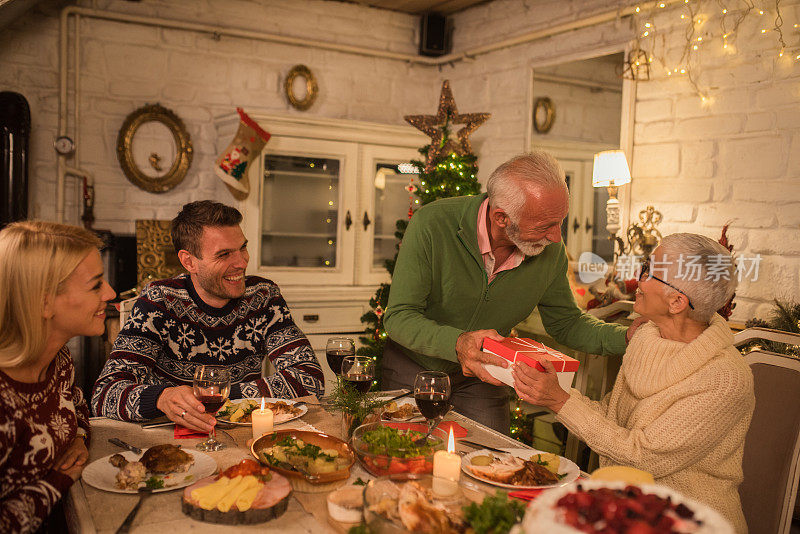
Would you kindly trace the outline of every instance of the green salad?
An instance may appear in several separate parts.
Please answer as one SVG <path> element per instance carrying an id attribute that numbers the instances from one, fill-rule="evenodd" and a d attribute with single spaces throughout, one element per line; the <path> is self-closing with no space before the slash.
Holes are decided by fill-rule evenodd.
<path id="1" fill-rule="evenodd" d="M 401 430 L 386 426 L 364 432 L 362 439 L 371 454 L 387 455 L 396 458 L 412 458 L 434 454 L 433 453 L 435 449 L 433 444 L 429 443 L 418 446 L 414 444 L 415 440 L 422 438 L 425 434 L 417 431 L 409 430 Z"/>

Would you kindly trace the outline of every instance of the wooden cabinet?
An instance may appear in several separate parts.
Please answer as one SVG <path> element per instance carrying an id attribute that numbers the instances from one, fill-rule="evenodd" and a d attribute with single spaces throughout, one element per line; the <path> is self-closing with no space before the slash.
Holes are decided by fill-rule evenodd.
<path id="1" fill-rule="evenodd" d="M 407 217 L 411 195 L 405 188 L 416 176 L 406 163 L 421 156 L 417 151 L 429 138 L 409 126 L 390 126 L 342 120 L 282 117 L 251 113 L 251 117 L 273 136 L 248 168 L 251 191 L 246 199 L 236 204 L 244 216 L 243 229 L 248 240 L 251 259 L 247 272 L 271 279 L 279 285 L 296 322 L 310 338 L 315 349 L 323 351 L 327 334 L 358 334 L 364 329 L 359 317 L 369 309 L 368 302 L 380 283 L 390 280 L 383 263 L 394 256 L 396 241 L 394 234 L 396 219 Z M 223 150 L 235 133 L 240 119 L 233 113 L 216 120 L 218 150 Z"/>

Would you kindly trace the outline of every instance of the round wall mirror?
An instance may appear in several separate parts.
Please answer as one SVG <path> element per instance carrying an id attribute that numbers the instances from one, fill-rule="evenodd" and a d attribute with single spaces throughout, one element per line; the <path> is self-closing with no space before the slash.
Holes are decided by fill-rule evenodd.
<path id="1" fill-rule="evenodd" d="M 141 107 L 128 116 L 119 131 L 117 143 L 117 155 L 122 169 L 129 181 L 147 191 L 157 193 L 165 192 L 175 187 L 185 178 L 192 160 L 192 147 L 190 138 L 182 121 L 170 110 L 156 104 Z"/>

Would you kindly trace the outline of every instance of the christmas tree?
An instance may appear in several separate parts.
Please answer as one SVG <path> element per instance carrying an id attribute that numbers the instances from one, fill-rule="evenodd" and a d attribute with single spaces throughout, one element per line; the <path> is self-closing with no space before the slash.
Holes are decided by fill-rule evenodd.
<path id="1" fill-rule="evenodd" d="M 472 152 L 469 135 L 491 116 L 487 113 L 459 114 L 448 81 L 444 80 L 442 87 L 437 115 L 408 115 L 405 120 L 431 137 L 431 143 L 419 150 L 423 160 L 410 162 L 420 170 L 416 180 L 412 179 L 406 188 L 410 195 L 408 219 L 401 219 L 396 222 L 395 236 L 397 240 L 395 257 L 385 262 L 386 269 L 392 276 L 401 243 L 410 218 L 415 208 L 442 198 L 480 193 L 481 186 L 477 179 L 477 158 Z M 371 310 L 360 318 L 367 326 L 360 340 L 363 345 L 356 353 L 377 359 L 376 369 L 380 369 L 381 359 L 387 336 L 383 324 L 383 317 L 388 301 L 391 284 L 383 283 L 370 301 Z M 456 126 L 461 126 L 453 136 L 452 132 Z"/>

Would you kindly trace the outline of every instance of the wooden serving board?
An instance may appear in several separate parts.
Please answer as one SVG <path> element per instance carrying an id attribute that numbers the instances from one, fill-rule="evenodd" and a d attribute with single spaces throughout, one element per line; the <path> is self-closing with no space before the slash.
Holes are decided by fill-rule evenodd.
<path id="1" fill-rule="evenodd" d="M 226 512 L 222 512 L 216 509 L 208 510 L 195 506 L 185 501 L 182 501 L 182 512 L 194 520 L 212 523 L 230 525 L 244 525 L 255 524 L 265 522 L 280 516 L 286 511 L 291 495 L 291 493 L 274 505 L 268 508 L 258 509 L 252 509 L 244 511 L 232 510 Z"/>

